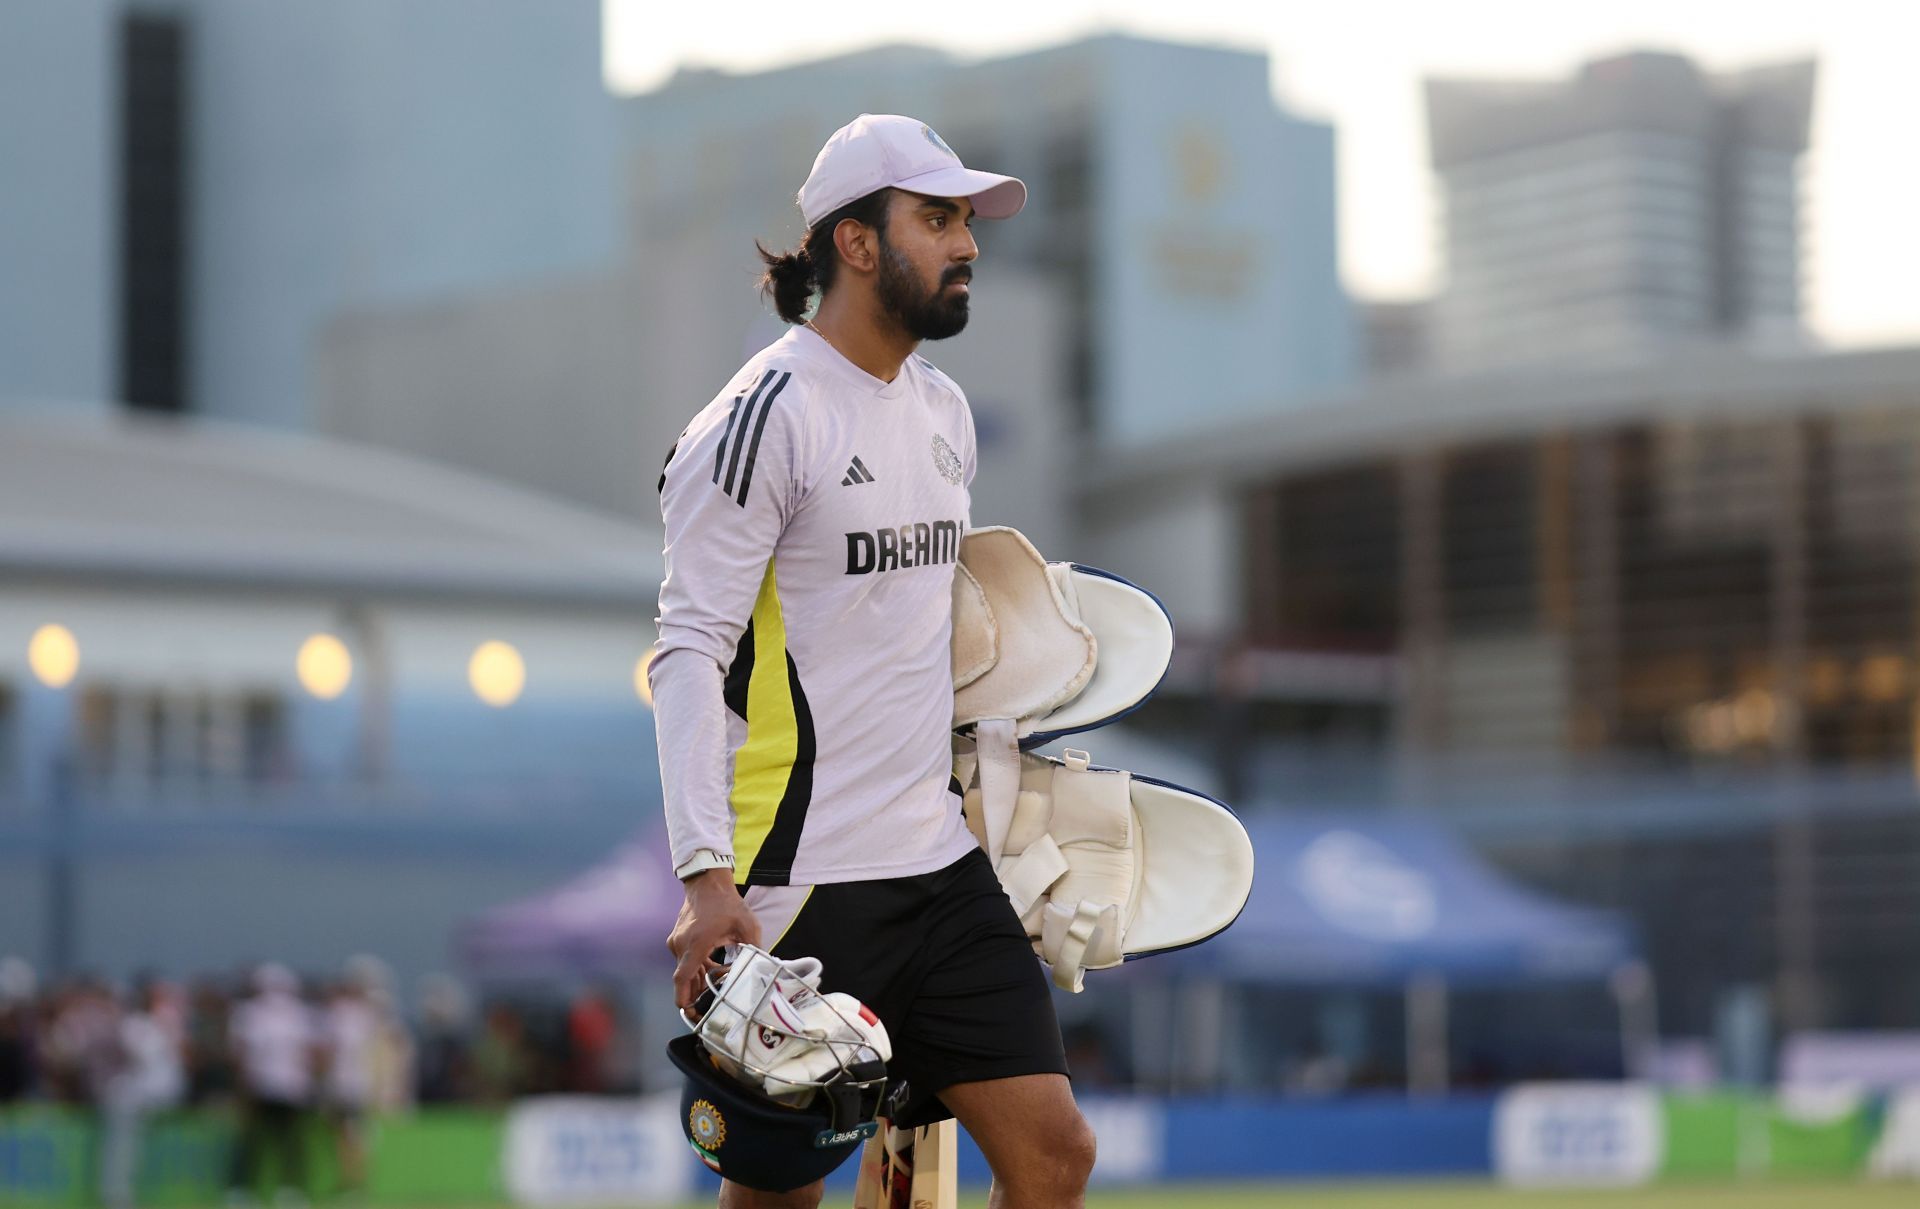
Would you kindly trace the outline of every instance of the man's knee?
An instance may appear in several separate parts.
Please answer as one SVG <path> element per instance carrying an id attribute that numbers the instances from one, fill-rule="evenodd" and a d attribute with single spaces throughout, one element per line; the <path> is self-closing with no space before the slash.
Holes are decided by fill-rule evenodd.
<path id="1" fill-rule="evenodd" d="M 789 1192 L 773 1193 L 752 1190 L 729 1181 L 724 1183 L 719 1201 L 720 1209 L 817 1209 L 823 1198 L 824 1183 L 820 1181 Z"/>
<path id="2" fill-rule="evenodd" d="M 995 1176 L 1024 1195 L 1042 1203 L 1064 1203 L 1084 1193 L 1095 1163 L 1097 1147 L 1095 1135 L 1083 1117 L 1076 1112 L 1057 1128 L 1035 1138 L 1015 1170 Z"/>
<path id="3" fill-rule="evenodd" d="M 1084 1190 L 1092 1173 L 1097 1155 L 1097 1138 L 1084 1117 L 1076 1113 L 1061 1145 L 1062 1174 L 1076 1192 Z"/>

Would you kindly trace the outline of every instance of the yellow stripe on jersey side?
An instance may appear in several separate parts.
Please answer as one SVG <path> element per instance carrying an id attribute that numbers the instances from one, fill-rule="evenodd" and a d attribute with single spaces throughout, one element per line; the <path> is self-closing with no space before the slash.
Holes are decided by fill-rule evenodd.
<path id="1" fill-rule="evenodd" d="M 790 686 L 784 628 L 773 562 L 770 558 L 752 615 L 754 657 L 747 690 L 747 737 L 735 756 L 731 803 L 735 818 L 733 845 L 736 883 L 744 884 L 774 824 L 798 753 L 799 729 Z"/>

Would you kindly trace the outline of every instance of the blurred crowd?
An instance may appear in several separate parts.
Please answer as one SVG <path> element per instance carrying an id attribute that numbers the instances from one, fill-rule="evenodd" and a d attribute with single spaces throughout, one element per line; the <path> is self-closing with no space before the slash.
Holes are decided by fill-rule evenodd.
<path id="1" fill-rule="evenodd" d="M 229 1108 L 238 1113 L 239 1132 L 230 1182 L 237 1196 L 253 1192 L 269 1154 L 289 1195 L 305 1184 L 302 1129 L 315 1115 L 325 1120 L 334 1139 L 341 1183 L 350 1190 L 365 1186 L 363 1122 L 367 1115 L 404 1110 L 416 1104 L 500 1104 L 522 1095 L 551 1093 L 614 1094 L 634 1091 L 634 1056 L 618 997 L 606 988 L 584 988 L 568 1002 L 493 1000 L 475 1015 L 466 989 L 446 974 L 422 978 L 411 1020 L 394 993 L 392 974 L 378 958 L 356 957 L 332 978 L 303 979 L 282 965 L 265 964 L 236 976 L 175 981 L 146 975 L 123 987 L 81 974 L 42 986 L 30 966 L 16 958 L 0 958 L 0 1109 L 23 1100 L 59 1103 L 94 1109 L 102 1123 L 101 1193 L 108 1206 L 129 1206 L 143 1120 L 153 1112 L 185 1106 Z"/>
<path id="2" fill-rule="evenodd" d="M 365 1111 L 398 1111 L 416 1104 L 498 1104 L 519 1096 L 551 1093 L 616 1094 L 634 1091 L 635 1054 L 620 997 L 607 987 L 587 987 L 568 1000 L 498 998 L 474 1008 L 468 989 L 448 975 L 426 975 L 418 985 L 411 1014 L 401 1004 L 383 962 L 360 956 L 331 978 L 304 978 L 272 963 L 234 975 L 175 980 L 144 975 L 123 988 L 86 974 L 41 985 L 31 968 L 16 958 L 0 958 L 0 1104 L 34 1100 L 98 1107 L 139 1088 L 138 1098 L 174 1105 L 212 1105 L 242 1100 L 268 1067 L 281 1088 L 305 1107 L 351 1106 Z"/>

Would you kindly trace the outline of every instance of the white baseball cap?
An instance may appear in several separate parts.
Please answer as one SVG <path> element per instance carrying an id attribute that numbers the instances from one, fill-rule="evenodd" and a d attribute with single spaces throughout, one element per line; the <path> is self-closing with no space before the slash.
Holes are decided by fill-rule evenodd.
<path id="1" fill-rule="evenodd" d="M 988 219 L 1010 218 L 1021 210 L 1026 200 L 1026 186 L 1016 178 L 968 169 L 939 135 L 923 122 L 906 116 L 863 114 L 833 134 L 820 151 L 798 198 L 805 224 L 810 228 L 833 211 L 882 188 L 894 187 L 935 197 L 968 197 L 977 216 Z"/>

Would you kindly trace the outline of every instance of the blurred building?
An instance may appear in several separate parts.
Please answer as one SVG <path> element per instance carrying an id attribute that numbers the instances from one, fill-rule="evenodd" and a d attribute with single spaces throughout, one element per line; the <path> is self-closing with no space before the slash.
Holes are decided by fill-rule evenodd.
<path id="1" fill-rule="evenodd" d="M 1371 379 L 1396 377 L 1427 372 L 1432 364 L 1431 336 L 1433 307 L 1429 299 L 1406 301 L 1368 301 L 1359 306 L 1365 350 L 1364 361 L 1365 375 Z"/>
<path id="2" fill-rule="evenodd" d="M 592 0 L 286 0 L 22 0 L 0 13 L 0 264 L 0 407 L 18 399 L 101 400 L 303 428 L 311 424 L 316 341 L 332 316 L 357 307 L 446 297 L 609 264 L 618 251 L 617 112 L 601 81 L 599 4 Z"/>
<path id="3" fill-rule="evenodd" d="M 1025 176 L 1035 201 L 1015 223 L 978 225 L 983 251 L 970 332 L 925 351 L 969 390 L 983 453 L 975 519 L 1020 525 L 1059 557 L 1160 543 L 1192 562 L 1166 587 L 1180 609 L 1208 595 L 1231 551 L 1221 497 L 1210 489 L 1092 516 L 1074 510 L 1073 477 L 1100 456 L 1296 404 L 1351 380 L 1359 350 L 1336 269 L 1332 130 L 1275 106 L 1264 55 L 1106 37 L 982 64 L 900 47 L 738 78 L 690 71 L 646 98 L 611 99 L 601 82 L 599 6 L 590 1 L 26 0 L 0 15 L 0 172 L 31 187 L 0 189 L 0 398 L 15 502 L 1 531 L 0 760 L 4 762 L 0 947 L 102 963 L 208 964 L 238 951 L 326 963 L 332 940 L 418 963 L 424 930 L 470 902 L 484 873 L 452 887 L 408 863 L 525 850 L 527 882 L 553 876 L 542 854 L 587 850 L 651 817 L 652 739 L 632 682 L 658 573 L 657 541 L 622 519 L 654 516 L 653 479 L 674 438 L 742 360 L 784 330 L 755 291 L 754 238 L 785 247 L 801 237 L 793 197 L 823 139 L 861 110 L 924 115 L 975 163 Z M 512 705 L 482 704 L 473 663 L 496 640 L 518 655 Z M 297 904 L 350 902 L 353 927 L 250 907 L 276 886 Z M 101 401 L 196 420 L 179 427 L 102 416 Z M 314 661 L 352 674 L 331 699 L 301 680 Z M 78 662 L 56 686 L 31 665 L 35 652 Z M 406 922 L 384 942 L 357 935 L 386 912 Z M 249 435 L 204 418 L 295 430 Z M 493 881 L 490 899 L 530 886 Z"/>
<path id="4" fill-rule="evenodd" d="M 1232 496 L 1239 516 L 1230 636 L 1211 651 L 1194 641 L 1142 723 L 1220 757 L 1237 803 L 1416 807 L 1438 812 L 1556 891 L 1630 910 L 1650 941 L 1668 1032 L 1706 1033 L 1740 986 L 1767 986 L 1779 1021 L 1791 1027 L 1906 1027 L 1920 1014 L 1920 980 L 1907 956 L 1920 950 L 1920 404 L 1920 350 L 1761 359 L 1726 350 L 1637 369 L 1401 380 L 1295 411 L 1284 425 L 1248 424 L 1104 462 L 1082 479 L 1082 507 L 1095 511 L 1213 483 Z M 1141 556 L 1178 565 L 1185 556 L 1156 549 Z"/>
<path id="5" fill-rule="evenodd" d="M 57 967 L 209 969 L 266 956 L 323 967 L 358 949 L 382 952 L 406 973 L 444 964 L 452 923 L 471 911 L 559 878 L 658 814 L 650 718 L 639 678 L 660 570 L 658 537 L 623 520 L 417 458 L 316 437 L 324 344 L 344 317 L 607 272 L 620 261 L 619 110 L 603 86 L 596 0 L 23 0 L 0 7 L 0 609 L 0 948 Z M 459 414 L 426 417 L 458 451 Z M 407 397 L 388 388 L 379 406 L 405 414 Z"/>
<path id="6" fill-rule="evenodd" d="M 925 118 L 970 163 L 1022 177 L 1031 189 L 1028 208 L 1012 222 L 977 224 L 983 282 L 1007 268 L 1033 269 L 1060 286 L 1066 326 L 1055 353 L 1065 372 L 1075 437 L 1109 447 L 1131 446 L 1303 399 L 1352 379 L 1356 341 L 1337 270 L 1333 131 L 1275 103 L 1266 54 L 1103 36 L 1027 54 L 969 64 L 923 47 L 888 48 L 747 76 L 685 71 L 659 91 L 626 102 L 633 147 L 635 246 L 644 263 L 674 247 L 701 247 L 695 273 L 707 278 L 733 262 L 754 268 L 739 248 L 747 237 L 789 247 L 803 235 L 793 199 L 825 137 L 858 112 L 902 112 Z M 662 273 L 658 286 L 677 293 L 687 280 Z"/>
<path id="7" fill-rule="evenodd" d="M 974 226 L 982 249 L 969 331 L 921 350 L 967 389 L 983 447 L 974 520 L 1019 525 L 1045 550 L 1084 552 L 1145 541 L 1140 525 L 1183 528 L 1191 550 L 1216 550 L 1223 518 L 1210 498 L 1158 502 L 1142 516 L 1091 518 L 1074 513 L 1069 485 L 1076 466 L 1107 448 L 1126 448 L 1278 408 L 1348 382 L 1356 372 L 1357 335 L 1337 274 L 1332 130 L 1275 105 L 1265 55 L 1102 36 L 1031 54 L 971 63 L 925 47 L 889 47 L 747 76 L 685 70 L 659 91 L 623 101 L 628 143 L 628 262 L 617 271 L 483 292 L 459 299 L 360 308 L 330 327 L 321 359 L 319 425 L 327 432 L 444 458 L 621 512 L 654 515 L 653 476 L 682 428 L 744 359 L 785 330 L 756 290 L 755 238 L 782 250 L 803 237 L 794 197 L 824 139 L 861 111 L 921 115 L 971 163 L 1024 177 L 1031 204 L 1014 221 Z"/>
<path id="8" fill-rule="evenodd" d="M 110 413 L 0 416 L 0 915 L 0 949 L 59 969 L 77 961 L 121 975 L 145 965 L 186 972 L 268 957 L 329 968 L 354 951 L 378 951 L 408 975 L 445 963 L 451 925 L 467 913 L 555 879 L 658 815 L 653 732 L 640 676 L 661 567 L 657 536 L 629 523 L 393 453 L 245 427 Z"/>
<path id="9" fill-rule="evenodd" d="M 472 469 L 658 527 L 657 475 L 683 428 L 751 353 L 778 337 L 785 326 L 761 310 L 745 263 L 752 258 L 751 237 L 741 234 L 725 263 L 741 268 L 737 274 L 701 264 L 689 252 L 663 253 L 686 271 L 675 287 L 658 272 L 661 258 L 645 258 L 613 274 L 557 280 L 445 302 L 360 310 L 331 324 L 320 343 L 318 389 L 321 431 Z M 974 286 L 974 315 L 966 334 L 922 350 L 967 389 L 984 458 L 974 485 L 977 520 L 1029 525 L 1036 541 L 1058 540 L 1067 491 L 1056 465 L 1064 421 L 1059 367 L 1051 355 L 1060 326 L 1055 290 L 1034 276 L 1017 270 L 991 275 L 983 268 Z M 736 309 L 741 327 L 714 318 Z"/>
<path id="10" fill-rule="evenodd" d="M 116 343 L 115 172 L 111 154 L 117 123 L 113 21 L 106 5 L 65 0 L 19 0 L 0 9 L 0 409 L 20 396 L 109 398 L 117 383 Z"/>
<path id="11" fill-rule="evenodd" d="M 1614 364 L 1653 359 L 1704 341 L 1791 348 L 1807 339 L 1801 322 L 1803 254 L 1799 165 L 1807 146 L 1816 69 L 1811 59 L 1731 73 L 1708 73 L 1678 54 L 1635 52 L 1589 63 L 1568 81 L 1431 79 L 1427 85 L 1429 138 L 1444 211 L 1445 287 L 1434 309 L 1433 360 L 1444 370 L 1526 365 Z"/>

